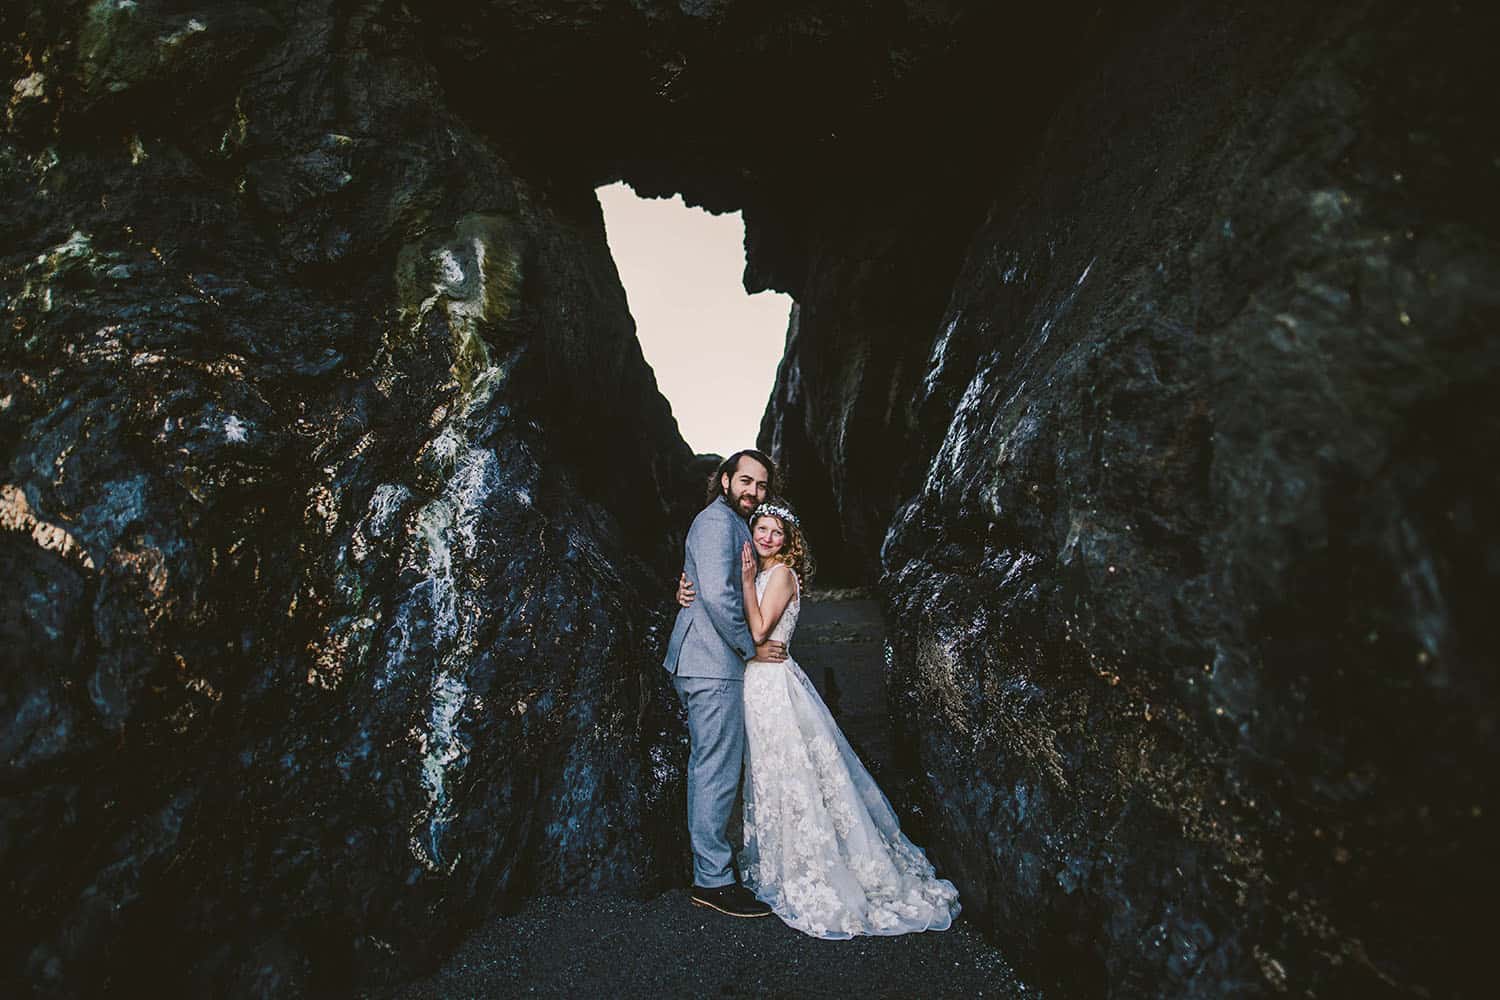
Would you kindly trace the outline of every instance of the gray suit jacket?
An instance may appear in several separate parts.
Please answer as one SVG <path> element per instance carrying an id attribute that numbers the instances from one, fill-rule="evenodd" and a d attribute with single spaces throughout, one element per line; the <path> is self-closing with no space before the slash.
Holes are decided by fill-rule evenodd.
<path id="1" fill-rule="evenodd" d="M 744 616 L 740 563 L 742 544 L 751 540 L 748 525 L 721 496 L 696 515 L 686 540 L 685 572 L 696 588 L 697 598 L 691 606 L 679 610 L 663 665 L 669 672 L 686 677 L 707 677 L 743 680 L 745 663 L 755 656 L 754 643 Z"/>

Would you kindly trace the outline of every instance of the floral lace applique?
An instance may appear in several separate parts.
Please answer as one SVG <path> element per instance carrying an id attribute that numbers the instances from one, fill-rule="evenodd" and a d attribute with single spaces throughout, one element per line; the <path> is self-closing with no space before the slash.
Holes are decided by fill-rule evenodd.
<path id="1" fill-rule="evenodd" d="M 744 680 L 747 742 L 742 871 L 747 885 L 788 924 L 816 937 L 845 938 L 860 934 L 894 934 L 947 928 L 960 909 L 953 883 L 937 878 L 924 853 L 902 834 L 890 804 L 851 749 L 802 669 L 790 658 L 782 663 L 751 662 Z M 770 636 L 790 645 L 800 612 L 800 592 L 795 594 Z M 788 572 L 774 567 L 756 577 L 756 593 L 762 595 L 772 572 Z"/>

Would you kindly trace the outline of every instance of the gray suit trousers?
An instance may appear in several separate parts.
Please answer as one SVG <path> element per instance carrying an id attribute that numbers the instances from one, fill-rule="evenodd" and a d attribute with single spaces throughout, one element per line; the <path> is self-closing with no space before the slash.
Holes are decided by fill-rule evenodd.
<path id="1" fill-rule="evenodd" d="M 687 803 L 689 831 L 694 858 L 694 884 L 708 889 L 734 884 L 733 852 L 726 836 L 726 828 L 739 787 L 744 751 L 745 736 L 742 680 L 674 675 L 673 683 L 688 712 L 691 749 L 687 773 Z"/>

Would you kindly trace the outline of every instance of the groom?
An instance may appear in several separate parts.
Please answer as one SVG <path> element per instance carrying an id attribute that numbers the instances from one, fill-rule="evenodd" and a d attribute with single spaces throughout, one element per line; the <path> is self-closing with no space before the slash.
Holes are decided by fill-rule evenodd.
<path id="1" fill-rule="evenodd" d="M 685 573 L 699 589 L 699 600 L 679 611 L 663 664 L 687 710 L 691 745 L 687 779 L 688 823 L 694 858 L 692 902 L 739 918 L 768 916 L 770 909 L 736 881 L 726 827 L 739 787 L 744 749 L 743 679 L 747 660 L 785 660 L 785 647 L 777 641 L 755 645 L 744 616 L 741 577 L 741 548 L 752 539 L 746 520 L 771 489 L 775 466 L 764 453 L 745 449 L 724 460 L 709 487 L 709 504 L 695 517 L 686 540 Z"/>

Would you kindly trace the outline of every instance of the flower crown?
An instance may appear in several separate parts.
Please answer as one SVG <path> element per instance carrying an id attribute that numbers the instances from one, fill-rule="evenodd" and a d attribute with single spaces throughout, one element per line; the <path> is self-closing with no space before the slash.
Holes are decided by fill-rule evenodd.
<path id="1" fill-rule="evenodd" d="M 796 526 L 800 526 L 796 515 L 788 508 L 784 506 L 767 502 L 763 502 L 755 508 L 751 517 L 752 521 L 760 516 L 769 515 L 777 517 Z"/>

